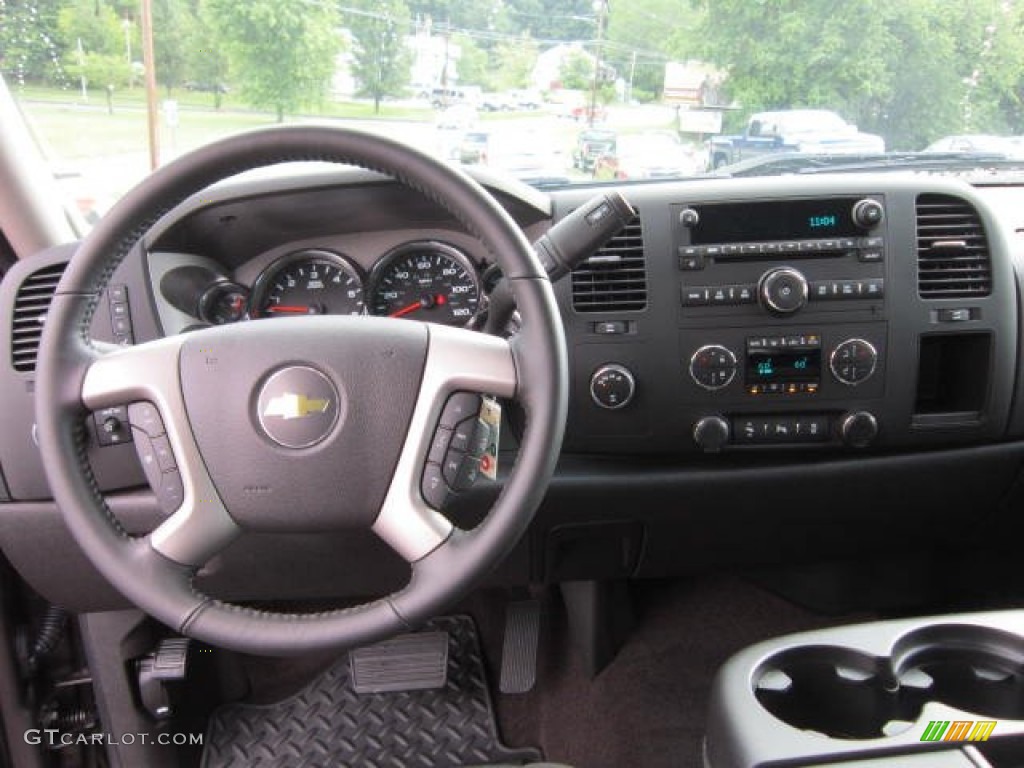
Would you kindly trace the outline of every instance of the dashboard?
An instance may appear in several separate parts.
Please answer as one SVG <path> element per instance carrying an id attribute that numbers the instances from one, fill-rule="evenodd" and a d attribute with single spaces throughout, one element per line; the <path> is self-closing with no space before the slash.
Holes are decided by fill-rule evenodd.
<path id="1" fill-rule="evenodd" d="M 932 521 L 954 518 L 970 503 L 995 507 L 1013 487 L 1024 452 L 1024 382 L 1018 372 L 1022 334 L 1019 304 L 1024 190 L 921 175 L 882 174 L 644 183 L 620 188 L 638 216 L 555 287 L 569 344 L 571 397 L 562 463 L 533 530 L 503 577 L 516 581 L 666 574 L 703 563 L 797 557 L 804 544 L 784 534 L 787 526 L 806 525 L 814 500 L 843 487 L 844 497 L 830 501 L 828 547 L 850 552 L 870 541 L 869 524 L 883 521 L 893 542 Z M 500 276 L 483 244 L 431 201 L 371 172 L 342 171 L 228 182 L 181 205 L 158 222 L 115 275 L 91 329 L 97 339 L 125 345 L 229 322 L 288 322 L 293 315 L 332 313 L 379 315 L 479 328 L 488 312 L 488 296 Z M 0 466 L 7 510 L 53 514 L 39 453 L 33 449 L 33 361 L 48 300 L 73 248 L 63 246 L 14 267 L 0 286 L 0 334 L 11 352 L 0 372 L 0 390 L 8 406 L 0 415 Z M 144 530 L 164 513 L 151 497 L 131 439 L 129 413 L 111 411 L 89 419 L 90 459 L 100 488 L 146 510 L 135 525 Z M 592 196 L 595 188 L 535 189 L 481 175 L 482 182 L 533 241 Z M 41 545 L 8 514 L 0 523 L 3 545 L 20 568 L 69 603 L 89 603 L 85 588 L 49 574 L 32 557 Z M 264 565 L 276 556 L 263 549 L 240 557 Z M 920 488 L 911 510 L 900 495 L 904 487 Z M 955 474 L 963 467 L 980 469 L 972 478 Z"/>

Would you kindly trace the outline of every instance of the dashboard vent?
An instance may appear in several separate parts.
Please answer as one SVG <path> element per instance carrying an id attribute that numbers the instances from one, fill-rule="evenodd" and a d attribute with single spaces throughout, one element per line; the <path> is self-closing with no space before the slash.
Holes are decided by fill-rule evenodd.
<path id="1" fill-rule="evenodd" d="M 576 311 L 584 313 L 645 310 L 647 303 L 647 290 L 644 247 L 640 217 L 635 217 L 602 248 L 583 262 L 572 274 L 572 294 L 573 306 Z"/>
<path id="2" fill-rule="evenodd" d="M 45 267 L 29 275 L 22 283 L 16 295 L 13 314 L 11 348 L 12 365 L 15 370 L 23 372 L 35 371 L 36 357 L 46 315 L 61 277 L 66 267 L 64 262 Z"/>
<path id="3" fill-rule="evenodd" d="M 917 197 L 918 286 L 920 298 L 931 299 L 976 297 L 989 295 L 991 291 L 991 268 L 988 244 L 980 218 L 976 210 L 964 200 L 951 196 L 931 194 Z"/>

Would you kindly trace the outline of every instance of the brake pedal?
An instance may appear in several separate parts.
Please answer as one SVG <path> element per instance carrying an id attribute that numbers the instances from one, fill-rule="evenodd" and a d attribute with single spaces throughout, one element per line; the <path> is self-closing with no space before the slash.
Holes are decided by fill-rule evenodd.
<path id="1" fill-rule="evenodd" d="M 446 631 L 428 631 L 403 635 L 383 642 L 349 651 L 349 665 L 353 689 L 358 694 L 381 693 L 444 688 L 447 682 L 449 637 Z"/>
<path id="2" fill-rule="evenodd" d="M 521 694 L 531 691 L 536 683 L 540 628 L 540 601 L 535 599 L 510 603 L 507 608 L 499 690 L 505 694 Z"/>

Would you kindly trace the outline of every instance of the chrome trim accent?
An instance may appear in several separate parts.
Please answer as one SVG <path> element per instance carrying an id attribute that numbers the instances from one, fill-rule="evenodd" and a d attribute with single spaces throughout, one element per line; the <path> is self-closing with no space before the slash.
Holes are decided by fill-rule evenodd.
<path id="1" fill-rule="evenodd" d="M 612 363 L 600 366 L 591 376 L 590 380 L 589 391 L 591 397 L 594 403 L 599 407 L 608 410 L 617 410 L 623 408 L 631 402 L 636 392 L 636 381 L 630 370 L 619 364 Z M 598 398 L 594 391 L 594 385 L 599 376 L 607 372 L 612 372 L 617 373 L 623 376 L 628 380 L 630 389 L 629 395 L 618 404 L 614 405 L 608 405 L 601 402 Z"/>
<path id="2" fill-rule="evenodd" d="M 454 528 L 444 516 L 427 505 L 422 497 L 420 486 L 427 455 L 441 411 L 448 396 L 455 391 L 473 391 L 507 398 L 515 396 L 518 379 L 509 343 L 497 337 L 431 323 L 427 357 L 420 390 L 395 473 L 378 516 L 372 527 L 374 532 L 410 563 L 420 560 L 442 545 Z"/>
<path id="3" fill-rule="evenodd" d="M 735 378 L 738 362 L 736 356 L 731 350 L 724 346 L 719 344 L 710 344 L 699 347 L 691 357 L 688 368 L 689 373 L 693 382 L 702 388 L 708 391 L 718 391 L 730 385 Z M 724 352 L 731 358 L 732 364 L 732 371 L 727 381 L 720 385 L 707 385 L 698 380 L 693 367 L 698 354 L 707 350 L 720 350 Z"/>
<path id="4" fill-rule="evenodd" d="M 858 386 L 871 378 L 877 369 L 878 357 L 878 352 L 874 345 L 862 338 L 854 337 L 843 341 L 835 347 L 830 355 L 829 364 L 831 372 L 837 381 L 847 386 L 853 387 Z M 871 369 L 864 378 L 858 381 L 849 381 L 840 376 L 836 369 L 836 356 L 841 348 L 849 344 L 857 343 L 858 342 L 867 346 L 871 353 L 872 361 Z"/>
<path id="5" fill-rule="evenodd" d="M 182 505 L 150 534 L 151 545 L 159 553 L 184 565 L 201 566 L 236 537 L 241 530 L 228 513 L 204 464 L 190 428 L 180 383 L 179 355 L 187 336 L 173 336 L 128 348 L 119 349 L 99 357 L 89 366 L 82 384 L 82 402 L 91 410 L 143 400 L 153 403 L 159 411 L 182 478 L 184 492 Z"/>

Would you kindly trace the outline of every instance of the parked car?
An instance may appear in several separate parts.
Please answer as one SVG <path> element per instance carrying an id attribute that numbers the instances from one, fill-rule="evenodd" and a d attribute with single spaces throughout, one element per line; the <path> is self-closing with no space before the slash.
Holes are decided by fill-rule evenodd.
<path id="1" fill-rule="evenodd" d="M 860 154 L 885 152 L 884 140 L 879 136 L 862 132 L 833 111 L 816 109 L 798 109 L 756 113 L 750 117 L 743 134 L 712 137 L 709 142 L 709 167 L 715 169 L 761 154 L 799 152 L 814 154 Z"/>
<path id="2" fill-rule="evenodd" d="M 611 148 L 596 159 L 593 169 L 594 178 L 601 180 L 634 180 L 683 177 L 693 175 L 702 170 L 698 152 L 692 145 L 684 144 L 674 136 L 658 133 L 620 134 Z"/>
<path id="3" fill-rule="evenodd" d="M 490 138 L 490 133 L 482 131 L 468 131 L 463 136 L 459 144 L 458 153 L 458 161 L 464 164 L 486 163 L 488 159 L 488 149 Z"/>
<path id="4" fill-rule="evenodd" d="M 1024 153 L 1020 143 L 1014 141 L 1012 137 L 982 134 L 970 134 L 968 135 L 955 135 L 947 136 L 932 143 L 923 151 L 928 153 L 951 152 L 976 153 L 989 153 L 1000 154 L 1010 157 L 1024 157 Z"/>
<path id="5" fill-rule="evenodd" d="M 577 136 L 576 143 L 572 153 L 573 167 L 586 172 L 592 171 L 597 160 L 602 155 L 614 151 L 617 133 L 613 130 L 601 128 L 592 128 L 581 131 Z"/>
<path id="6" fill-rule="evenodd" d="M 514 98 L 510 94 L 494 93 L 483 93 L 478 102 L 478 106 L 481 111 L 488 112 L 496 112 L 511 111 L 515 110 L 518 106 Z"/>

